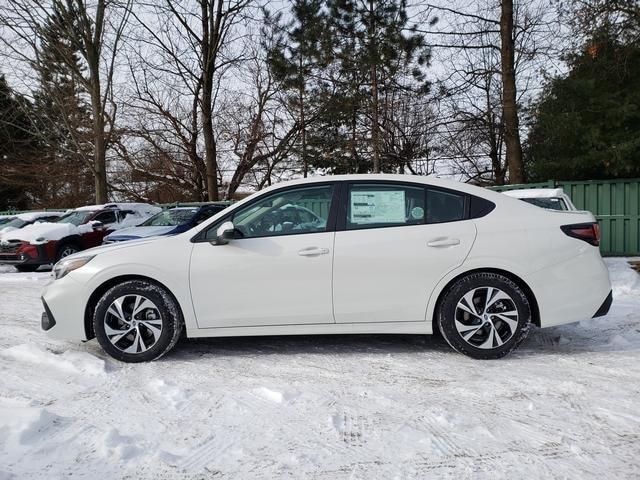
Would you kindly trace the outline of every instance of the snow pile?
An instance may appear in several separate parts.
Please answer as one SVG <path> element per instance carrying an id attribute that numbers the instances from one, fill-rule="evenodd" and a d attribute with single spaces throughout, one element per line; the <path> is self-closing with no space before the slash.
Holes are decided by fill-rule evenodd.
<path id="1" fill-rule="evenodd" d="M 48 211 L 50 212 L 28 212 L 15 215 L 15 217 L 25 222 L 33 222 L 41 218 L 49 217 L 57 215 L 58 216 L 62 216 L 65 212 Z M 18 228 L 12 226 L 8 226 L 3 228 L 2 229 L 0 225 L 0 239 L 2 234 L 5 234 L 18 229 Z"/>
<path id="2" fill-rule="evenodd" d="M 99 375 L 105 373 L 105 362 L 98 358 L 85 352 L 81 352 L 70 350 L 65 351 L 61 354 L 55 354 L 34 344 L 20 344 L 0 351 L 0 356 L 24 363 L 28 363 L 38 365 L 45 368 L 50 367 L 70 373 L 80 374 Z"/>
<path id="3" fill-rule="evenodd" d="M 621 297 L 631 297 L 635 299 L 640 298 L 640 275 L 632 269 L 630 267 L 626 258 L 609 258 L 607 261 L 607 265 L 609 269 L 613 291 L 614 299 Z"/>
<path id="4" fill-rule="evenodd" d="M 61 417 L 44 408 L 33 407 L 23 401 L 2 398 L 0 401 L 0 448 L 5 449 L 23 449 L 36 442 L 53 427 L 62 422 Z M 0 470 L 0 478 L 2 473 Z"/>
<path id="5" fill-rule="evenodd" d="M 42 211 L 38 212 L 29 212 L 17 214 L 16 217 L 27 222 L 31 222 L 35 221 L 40 218 L 54 216 L 59 215 L 57 216 L 61 216 L 66 212 L 58 211 Z"/>
<path id="6" fill-rule="evenodd" d="M 26 226 L 23 228 L 8 233 L 1 236 L 0 239 L 5 240 L 19 240 L 28 242 L 34 245 L 43 244 L 52 241 L 58 240 L 71 235 L 81 235 L 93 231 L 93 226 L 95 222 L 91 222 L 77 226 L 69 223 L 56 223 L 44 222 Z"/>
<path id="7" fill-rule="evenodd" d="M 28 242 L 34 245 L 44 244 L 50 241 L 56 241 L 71 235 L 81 235 L 94 231 L 94 225 L 99 222 L 90 221 L 90 222 L 78 226 L 68 223 L 46 222 L 38 223 L 26 226 L 20 229 L 4 233 L 0 233 L 0 240 L 18 240 Z M 117 207 L 126 211 L 130 211 L 121 223 L 108 225 L 108 230 L 116 230 L 138 225 L 154 215 L 163 210 L 159 207 L 147 204 L 130 203 L 109 204 L 89 206 L 81 207 L 75 210 L 82 211 L 91 211 Z"/>
<path id="8" fill-rule="evenodd" d="M 74 210 L 81 211 L 93 211 L 109 209 L 129 210 L 141 215 L 151 215 L 161 212 L 162 208 L 152 205 L 144 203 L 122 203 L 118 202 L 116 203 L 111 203 L 96 205 L 90 205 L 77 208 Z"/>

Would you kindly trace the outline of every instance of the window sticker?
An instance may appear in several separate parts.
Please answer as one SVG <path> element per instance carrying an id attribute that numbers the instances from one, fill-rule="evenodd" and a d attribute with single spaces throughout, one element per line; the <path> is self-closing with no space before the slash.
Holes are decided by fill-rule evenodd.
<path id="1" fill-rule="evenodd" d="M 411 218 L 416 220 L 420 220 L 424 218 L 424 209 L 420 207 L 413 207 L 411 211 Z"/>
<path id="2" fill-rule="evenodd" d="M 350 222 L 356 224 L 405 223 L 405 190 L 391 191 L 385 191 L 357 191 L 351 192 L 350 204 L 351 210 L 351 217 Z"/>

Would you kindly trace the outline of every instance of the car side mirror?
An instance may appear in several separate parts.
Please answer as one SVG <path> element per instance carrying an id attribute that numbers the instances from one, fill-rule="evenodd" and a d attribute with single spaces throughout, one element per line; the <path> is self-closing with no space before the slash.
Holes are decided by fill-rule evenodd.
<path id="1" fill-rule="evenodd" d="M 230 221 L 226 221 L 217 229 L 216 234 L 216 240 L 215 245 L 224 245 L 229 243 L 229 241 L 235 238 L 235 229 L 234 224 Z"/>
<path id="2" fill-rule="evenodd" d="M 95 231 L 100 230 L 104 228 L 104 226 L 103 222 L 98 221 L 94 221 L 93 223 L 92 221 L 92 229 Z"/>

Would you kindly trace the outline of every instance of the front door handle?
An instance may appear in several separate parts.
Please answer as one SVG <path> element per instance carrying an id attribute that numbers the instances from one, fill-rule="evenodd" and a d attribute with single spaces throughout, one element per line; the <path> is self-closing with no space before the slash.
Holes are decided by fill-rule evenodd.
<path id="1" fill-rule="evenodd" d="M 430 247 L 445 247 L 458 245 L 460 244 L 460 240 L 456 238 L 438 238 L 436 239 L 431 240 L 426 244 Z"/>
<path id="2" fill-rule="evenodd" d="M 298 251 L 298 255 L 303 256 L 317 256 L 326 254 L 330 253 L 328 248 L 308 247 Z"/>

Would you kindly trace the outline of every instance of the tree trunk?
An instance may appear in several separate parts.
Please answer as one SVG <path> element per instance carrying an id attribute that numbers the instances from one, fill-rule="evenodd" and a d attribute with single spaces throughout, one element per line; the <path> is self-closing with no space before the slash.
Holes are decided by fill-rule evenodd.
<path id="1" fill-rule="evenodd" d="M 307 152 L 306 135 L 305 112 L 305 86 L 304 79 L 302 79 L 299 89 L 300 122 L 301 128 L 302 128 L 301 133 L 302 160 L 303 172 L 303 176 L 305 179 L 308 175 L 308 163 Z M 302 75 L 302 71 L 303 65 L 302 56 L 300 54 L 299 61 L 299 70 Z"/>
<path id="2" fill-rule="evenodd" d="M 502 98 L 505 128 L 506 160 L 509 172 L 509 183 L 524 183 L 524 177 L 522 153 L 522 147 L 520 142 L 515 70 L 514 47 L 513 0 L 501 0 L 501 18 L 500 22 L 501 42 L 501 65 L 503 98 Z"/>
<path id="3" fill-rule="evenodd" d="M 377 67 L 375 58 L 377 49 L 374 47 L 376 31 L 375 33 L 374 0 L 369 0 L 370 28 L 370 43 L 371 64 L 370 69 L 372 101 L 372 132 L 371 130 L 373 149 L 373 173 L 381 173 L 379 150 L 379 136 L 378 99 Z"/>
<path id="4" fill-rule="evenodd" d="M 205 147 L 205 159 L 208 197 L 209 201 L 219 201 L 217 171 L 216 144 L 213 129 L 213 120 L 212 116 L 213 110 L 213 84 L 214 72 L 216 67 L 215 62 L 218 34 L 217 26 L 222 16 L 222 1 L 217 1 L 215 17 L 213 11 L 213 5 L 205 0 L 201 0 L 202 27 L 203 31 L 201 42 L 203 64 L 202 69 L 202 97 L 201 108 L 203 124 L 203 135 Z"/>

